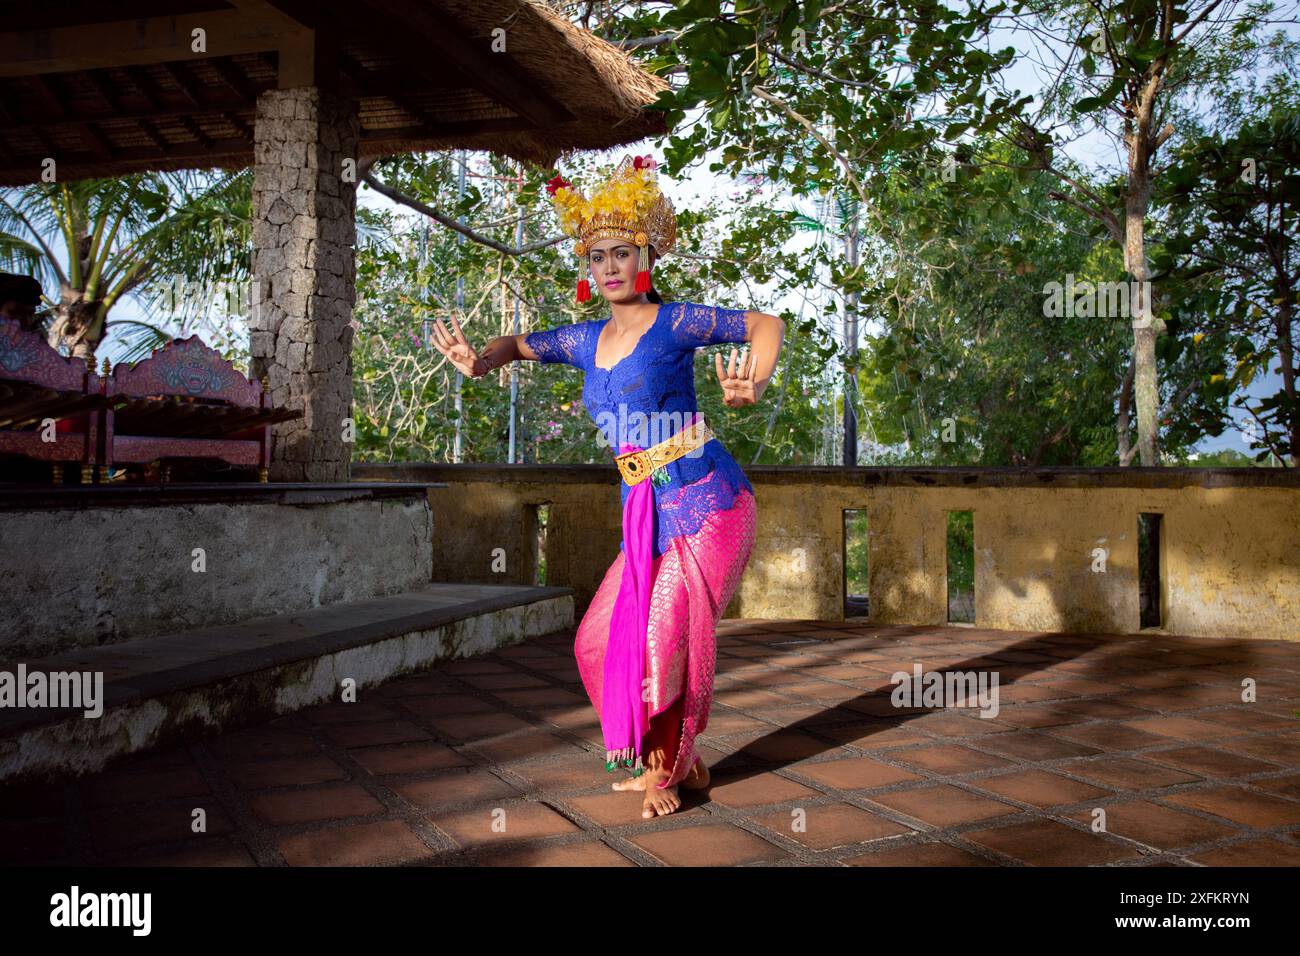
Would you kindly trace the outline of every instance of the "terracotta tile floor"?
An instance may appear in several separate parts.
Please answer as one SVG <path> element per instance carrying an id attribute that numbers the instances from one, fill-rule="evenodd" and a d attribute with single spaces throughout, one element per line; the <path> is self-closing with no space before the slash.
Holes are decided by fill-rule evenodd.
<path id="1" fill-rule="evenodd" d="M 359 704 L 330 704 L 171 750 L 133 757 L 99 774 L 67 782 L 0 791 L 0 862 L 8 864 L 143 865 L 785 865 L 914 866 L 1046 865 L 1300 866 L 1300 644 L 1204 640 L 1155 635 L 1125 637 L 733 620 L 720 625 L 715 708 L 699 747 L 715 778 L 709 793 L 686 793 L 682 812 L 649 821 L 640 820 L 640 794 L 611 792 L 600 758 L 600 732 L 573 663 L 571 630 L 372 689 Z M 975 708 L 895 708 L 889 676 L 920 661 L 925 669 L 997 672 L 1000 711 L 987 720 Z M 1245 677 L 1254 679 L 1258 701 L 1241 701 Z"/>

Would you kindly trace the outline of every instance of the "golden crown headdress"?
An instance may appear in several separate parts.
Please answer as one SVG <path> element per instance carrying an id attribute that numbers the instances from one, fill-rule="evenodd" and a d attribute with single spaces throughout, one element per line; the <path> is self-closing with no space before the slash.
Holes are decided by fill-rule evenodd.
<path id="1" fill-rule="evenodd" d="M 676 218 L 671 202 L 660 190 L 656 176 L 657 163 L 653 158 L 627 155 L 588 196 L 558 175 L 546 183 L 562 230 L 577 240 L 574 249 L 580 260 L 577 302 L 586 302 L 592 297 L 587 277 L 589 252 L 592 244 L 604 238 L 624 238 L 639 247 L 638 269 L 634 290 L 639 293 L 650 290 L 649 247 L 653 246 L 659 256 L 670 251 L 676 243 Z"/>

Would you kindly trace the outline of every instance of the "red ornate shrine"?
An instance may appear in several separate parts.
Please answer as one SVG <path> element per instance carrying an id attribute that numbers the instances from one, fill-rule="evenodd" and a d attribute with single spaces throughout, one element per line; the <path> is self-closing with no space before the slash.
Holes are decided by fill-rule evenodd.
<path id="1" fill-rule="evenodd" d="M 244 376 L 195 334 L 154 350 L 149 358 L 131 367 L 120 365 L 104 378 L 104 393 L 110 403 L 104 413 L 102 461 L 105 467 L 162 461 L 166 480 L 168 459 L 207 459 L 257 469 L 259 481 L 267 482 L 270 451 L 270 425 L 303 416 L 301 410 L 271 409 L 263 383 Z"/>
<path id="2" fill-rule="evenodd" d="M 163 480 L 170 480 L 171 465 L 178 462 L 197 464 L 220 462 L 229 467 L 255 469 L 261 482 L 268 481 L 271 425 L 303 416 L 300 410 L 271 409 L 263 384 L 245 376 L 195 335 L 168 343 L 134 366 L 120 365 L 109 374 L 107 359 L 102 376 L 95 373 L 93 363 L 60 356 L 38 331 L 24 330 L 18 322 L 0 317 L 0 456 L 12 455 L 53 464 L 55 481 L 61 483 L 65 463 L 81 464 L 81 484 L 93 483 L 97 467 L 101 484 L 112 467 L 132 464 L 146 466 L 146 479 L 159 464 Z"/>
<path id="3" fill-rule="evenodd" d="M 101 394 L 101 383 L 92 362 L 61 356 L 39 332 L 24 330 L 16 320 L 0 317 L 0 455 L 16 455 L 53 464 L 58 481 L 62 479 L 62 467 L 67 464 L 81 464 L 81 483 L 91 484 L 98 453 L 101 412 L 108 400 Z M 47 424 L 51 419 L 54 423 L 53 441 Z"/>

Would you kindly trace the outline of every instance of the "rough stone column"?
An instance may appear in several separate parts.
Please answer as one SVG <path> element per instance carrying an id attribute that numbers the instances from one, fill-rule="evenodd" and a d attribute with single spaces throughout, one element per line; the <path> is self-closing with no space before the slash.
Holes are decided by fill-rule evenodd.
<path id="1" fill-rule="evenodd" d="M 304 418 L 273 426 L 270 481 L 348 481 L 352 445 L 343 441 L 343 421 L 352 414 L 352 314 L 355 298 L 355 182 L 343 181 L 344 159 L 356 161 L 359 128 L 356 104 L 311 86 L 266 91 L 257 98 L 253 195 L 253 239 L 254 311 L 250 324 L 251 370 L 254 377 L 268 376 L 273 406 L 304 410 Z"/>

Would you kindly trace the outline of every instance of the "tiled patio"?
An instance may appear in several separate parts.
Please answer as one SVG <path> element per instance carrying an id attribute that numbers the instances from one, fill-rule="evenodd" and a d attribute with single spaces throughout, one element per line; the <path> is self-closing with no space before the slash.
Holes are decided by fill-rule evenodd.
<path id="1" fill-rule="evenodd" d="M 614 793 L 599 757 L 601 735 L 573 665 L 571 630 L 364 692 L 360 703 L 328 705 L 169 752 L 139 756 L 106 772 L 65 785 L 0 792 L 0 860 L 6 863 L 249 865 L 692 865 L 1300 865 L 1300 643 L 1197 640 L 1156 635 L 1116 637 L 995 632 L 966 628 L 871 627 L 845 623 L 724 621 L 719 633 L 717 696 L 701 751 L 715 778 L 706 794 L 684 792 L 685 807 L 671 816 L 641 821 L 639 793 Z M 1000 715 L 983 720 L 975 710 L 896 710 L 889 675 L 919 661 L 927 669 L 996 670 L 1000 683 Z M 206 812 L 207 834 L 191 832 L 196 807 Z M 1245 678 L 1255 681 L 1257 703 L 1240 701 Z M 1091 829 L 1097 807 L 1105 809 L 1106 833 Z"/>

